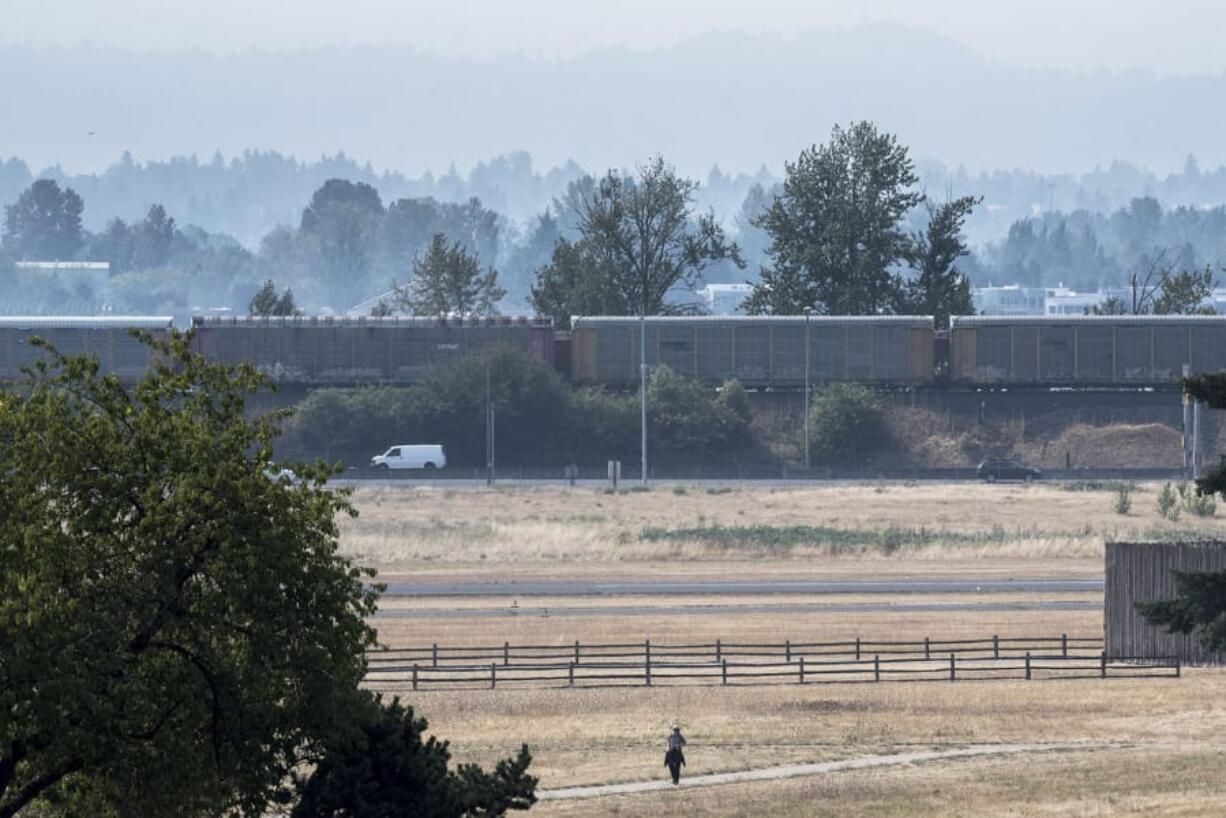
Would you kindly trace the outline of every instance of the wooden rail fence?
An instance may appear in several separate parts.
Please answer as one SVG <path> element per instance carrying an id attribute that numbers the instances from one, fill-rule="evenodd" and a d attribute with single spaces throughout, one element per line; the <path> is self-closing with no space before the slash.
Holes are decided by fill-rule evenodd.
<path id="1" fill-rule="evenodd" d="M 1073 637 L 1063 634 L 1057 637 L 1022 637 L 949 640 L 809 642 L 665 644 L 651 642 L 553 645 L 429 646 L 378 649 L 368 653 L 368 684 L 416 689 L 455 686 L 495 688 L 498 684 L 524 686 L 583 686 L 683 684 L 740 684 L 848 682 L 1065 678 L 1180 677 L 1181 665 L 1175 657 L 1107 657 L 1099 637 Z"/>

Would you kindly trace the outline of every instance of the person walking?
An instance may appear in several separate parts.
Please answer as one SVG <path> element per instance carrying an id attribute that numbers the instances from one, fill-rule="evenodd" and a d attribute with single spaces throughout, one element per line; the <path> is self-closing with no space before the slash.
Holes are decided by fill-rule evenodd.
<path id="1" fill-rule="evenodd" d="M 683 749 L 687 743 L 679 725 L 674 725 L 671 733 L 667 738 L 665 760 L 665 766 L 669 769 L 674 785 L 678 785 L 681 767 L 686 764 Z"/>

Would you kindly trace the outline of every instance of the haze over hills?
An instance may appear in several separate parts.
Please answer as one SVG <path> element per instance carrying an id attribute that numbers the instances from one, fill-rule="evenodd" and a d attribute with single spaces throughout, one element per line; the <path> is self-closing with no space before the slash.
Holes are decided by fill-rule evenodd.
<path id="1" fill-rule="evenodd" d="M 0 103 L 8 113 L 0 153 L 21 156 L 38 168 L 60 162 L 69 170 L 99 170 L 127 150 L 145 160 L 194 153 L 203 157 L 262 147 L 309 158 L 342 151 L 409 174 L 470 167 L 483 158 L 527 148 L 545 168 L 574 160 L 589 170 L 628 164 L 660 151 L 686 173 L 703 177 L 712 165 L 752 173 L 764 164 L 776 173 L 804 146 L 824 138 L 833 123 L 866 118 L 899 135 L 917 157 L 956 166 L 1080 172 L 1119 158 L 1163 172 L 1179 168 L 1190 153 L 1208 167 L 1225 163 L 1226 76 L 1163 76 L 1147 71 L 1081 73 L 995 64 L 948 39 L 911 29 L 880 25 L 783 37 L 739 33 L 715 34 L 651 51 L 608 49 L 556 60 L 504 54 L 484 59 L 435 56 L 401 46 L 360 46 L 233 53 L 135 52 L 89 47 L 0 46 L 0 74 L 12 79 L 0 88 Z"/>

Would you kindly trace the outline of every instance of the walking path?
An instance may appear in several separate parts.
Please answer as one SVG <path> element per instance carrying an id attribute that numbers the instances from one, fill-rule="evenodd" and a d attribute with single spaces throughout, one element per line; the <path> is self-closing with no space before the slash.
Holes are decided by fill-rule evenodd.
<path id="1" fill-rule="evenodd" d="M 921 751 L 869 756 L 828 762 L 786 765 L 752 770 L 684 777 L 677 787 L 666 779 L 595 786 L 562 788 L 536 791 L 539 800 L 571 799 L 633 794 L 690 787 L 782 779 L 861 769 L 981 756 L 1076 750 L 1090 750 L 1123 745 L 1113 745 L 1090 743 L 1016 743 L 976 745 L 950 750 Z"/>

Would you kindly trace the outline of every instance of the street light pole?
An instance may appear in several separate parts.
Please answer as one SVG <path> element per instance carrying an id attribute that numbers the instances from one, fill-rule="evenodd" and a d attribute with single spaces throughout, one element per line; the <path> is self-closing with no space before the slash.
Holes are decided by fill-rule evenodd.
<path id="1" fill-rule="evenodd" d="M 648 479 L 647 424 L 647 374 L 648 368 L 646 354 L 645 314 L 645 303 L 640 312 L 640 375 L 641 421 L 641 483 L 646 486 Z"/>
<path id="2" fill-rule="evenodd" d="M 805 437 L 804 444 L 805 466 L 807 472 L 811 467 L 810 454 L 810 390 L 810 351 L 811 347 L 810 338 L 810 323 L 811 309 L 807 306 L 804 310 L 805 343 L 804 365 L 805 369 L 804 406 L 804 433 Z"/>

